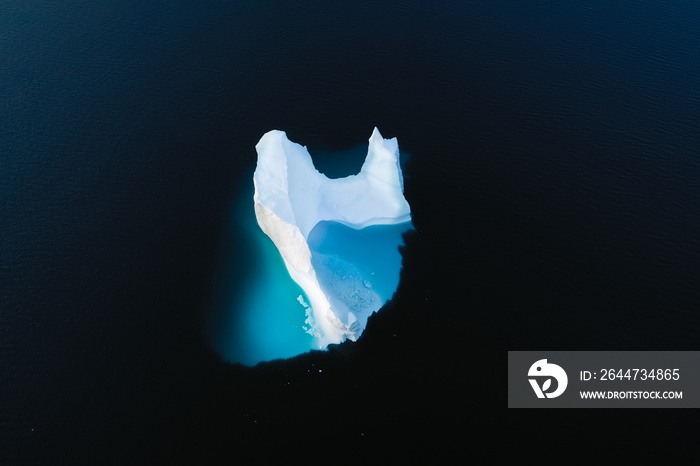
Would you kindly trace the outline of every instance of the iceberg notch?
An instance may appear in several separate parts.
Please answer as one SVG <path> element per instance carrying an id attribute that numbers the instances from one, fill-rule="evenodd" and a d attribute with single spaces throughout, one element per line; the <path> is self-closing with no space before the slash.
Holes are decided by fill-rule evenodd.
<path id="1" fill-rule="evenodd" d="M 367 157 L 359 173 L 342 178 L 330 179 L 316 169 L 306 148 L 289 140 L 284 132 L 276 130 L 265 133 L 256 146 L 258 159 L 254 177 L 254 203 L 257 222 L 264 233 L 271 238 L 281 255 L 291 277 L 304 291 L 308 299 L 309 333 L 315 336 L 319 348 L 349 339 L 354 341 L 362 334 L 369 316 L 383 305 L 395 290 L 398 279 L 391 290 L 372 285 L 380 279 L 367 269 L 354 264 L 352 257 L 325 253 L 313 245 L 328 231 L 371 229 L 375 226 L 407 224 L 411 220 L 410 207 L 403 194 L 403 182 L 397 138 L 384 139 L 376 127 L 370 137 Z M 346 232 L 344 238 L 351 238 L 353 234 Z"/>

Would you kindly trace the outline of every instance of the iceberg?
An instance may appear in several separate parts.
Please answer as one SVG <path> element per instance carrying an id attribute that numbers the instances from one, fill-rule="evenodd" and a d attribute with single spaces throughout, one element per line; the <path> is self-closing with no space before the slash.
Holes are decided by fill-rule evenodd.
<path id="1" fill-rule="evenodd" d="M 300 296 L 299 301 L 307 310 L 307 332 L 314 336 L 318 348 L 350 339 L 356 341 L 364 330 L 369 316 L 381 308 L 396 290 L 401 263 L 396 236 L 410 228 L 411 214 L 410 207 L 403 193 L 403 180 L 397 138 L 384 139 L 376 127 L 370 137 L 367 157 L 359 173 L 342 178 L 331 179 L 317 170 L 306 147 L 290 141 L 283 131 L 275 130 L 265 133 L 256 146 L 258 158 L 254 176 L 254 210 L 259 227 L 273 242 L 280 254 L 291 277 L 305 293 L 307 300 Z M 387 253 L 398 257 L 398 267 L 392 272 L 386 272 Z M 386 278 L 387 273 L 395 275 L 395 279 Z"/>

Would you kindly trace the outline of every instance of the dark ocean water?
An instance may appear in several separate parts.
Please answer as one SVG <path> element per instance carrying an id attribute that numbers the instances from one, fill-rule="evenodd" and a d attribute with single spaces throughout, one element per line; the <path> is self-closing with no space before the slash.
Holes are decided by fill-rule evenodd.
<path id="1" fill-rule="evenodd" d="M 378 456 L 426 461 L 436 455 L 463 457 L 465 440 L 479 446 L 492 437 L 528 440 L 533 418 L 505 414 L 505 351 L 521 349 L 698 350 L 700 327 L 700 158 L 700 7 L 697 2 L 589 1 L 358 2 L 112 1 L 95 2 L 5 1 L 0 4 L 0 464 L 82 464 L 195 463 L 268 454 L 287 440 L 299 449 L 321 448 L 312 435 L 361 454 L 367 446 L 383 445 Z M 314 152 L 346 151 L 366 141 L 375 125 L 411 155 L 403 175 L 416 231 L 407 235 L 401 284 L 393 301 L 372 320 L 359 343 L 247 369 L 221 361 L 207 331 L 230 220 L 256 161 L 254 145 L 268 129 L 281 129 Z M 551 417 L 557 440 L 589 439 L 615 432 L 639 432 L 636 443 L 671 432 L 668 446 L 698 430 L 692 413 L 585 411 Z M 386 432 L 397 432 L 401 448 L 387 446 Z M 480 426 L 479 437 L 465 438 L 465 428 Z"/>

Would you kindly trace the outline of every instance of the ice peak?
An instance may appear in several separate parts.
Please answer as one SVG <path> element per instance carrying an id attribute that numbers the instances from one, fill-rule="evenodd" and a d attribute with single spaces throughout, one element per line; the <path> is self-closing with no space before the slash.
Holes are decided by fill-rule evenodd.
<path id="1" fill-rule="evenodd" d="M 306 148 L 289 140 L 283 131 L 275 130 L 267 132 L 257 144 L 258 162 L 254 175 L 255 193 L 254 197 L 256 216 L 261 229 L 272 239 L 283 257 L 290 275 L 305 291 L 311 302 L 314 320 L 320 326 L 318 330 L 324 335 L 323 343 L 337 343 L 347 338 L 355 339 L 362 333 L 367 317 L 381 306 L 375 299 L 366 301 L 372 309 L 361 309 L 357 312 L 343 313 L 339 308 L 351 303 L 332 305 L 319 282 L 318 274 L 328 274 L 328 270 L 315 270 L 308 243 L 309 232 L 321 221 L 336 222 L 358 230 L 373 225 L 395 225 L 410 221 L 410 207 L 403 194 L 403 180 L 399 159 L 400 155 L 396 138 L 384 139 L 376 126 L 369 140 L 368 154 L 359 174 L 337 179 L 330 179 L 316 170 Z"/>

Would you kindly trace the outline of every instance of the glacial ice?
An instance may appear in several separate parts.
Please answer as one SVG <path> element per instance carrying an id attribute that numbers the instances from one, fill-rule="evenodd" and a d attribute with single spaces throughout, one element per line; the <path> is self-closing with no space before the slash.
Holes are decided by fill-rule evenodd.
<path id="1" fill-rule="evenodd" d="M 374 231 L 377 226 L 407 224 L 411 221 L 410 207 L 403 194 L 403 181 L 397 138 L 384 139 L 376 127 L 370 137 L 367 157 L 359 174 L 331 180 L 316 169 L 306 148 L 289 140 L 284 132 L 276 130 L 265 133 L 256 146 L 258 159 L 254 177 L 254 202 L 256 218 L 262 231 L 271 238 L 281 255 L 292 279 L 302 288 L 308 299 L 308 332 L 315 336 L 318 348 L 349 339 L 354 341 L 363 333 L 369 316 L 380 308 L 391 297 L 398 283 L 398 272 L 394 285 L 382 286 L 382 273 L 375 274 L 374 269 L 381 270 L 382 252 L 373 255 L 372 245 L 365 245 L 371 251 L 365 254 L 376 264 L 372 267 L 361 261 L 362 251 L 355 255 L 332 254 L 319 247 L 325 234 L 330 230 L 347 242 L 359 237 L 352 230 Z"/>

